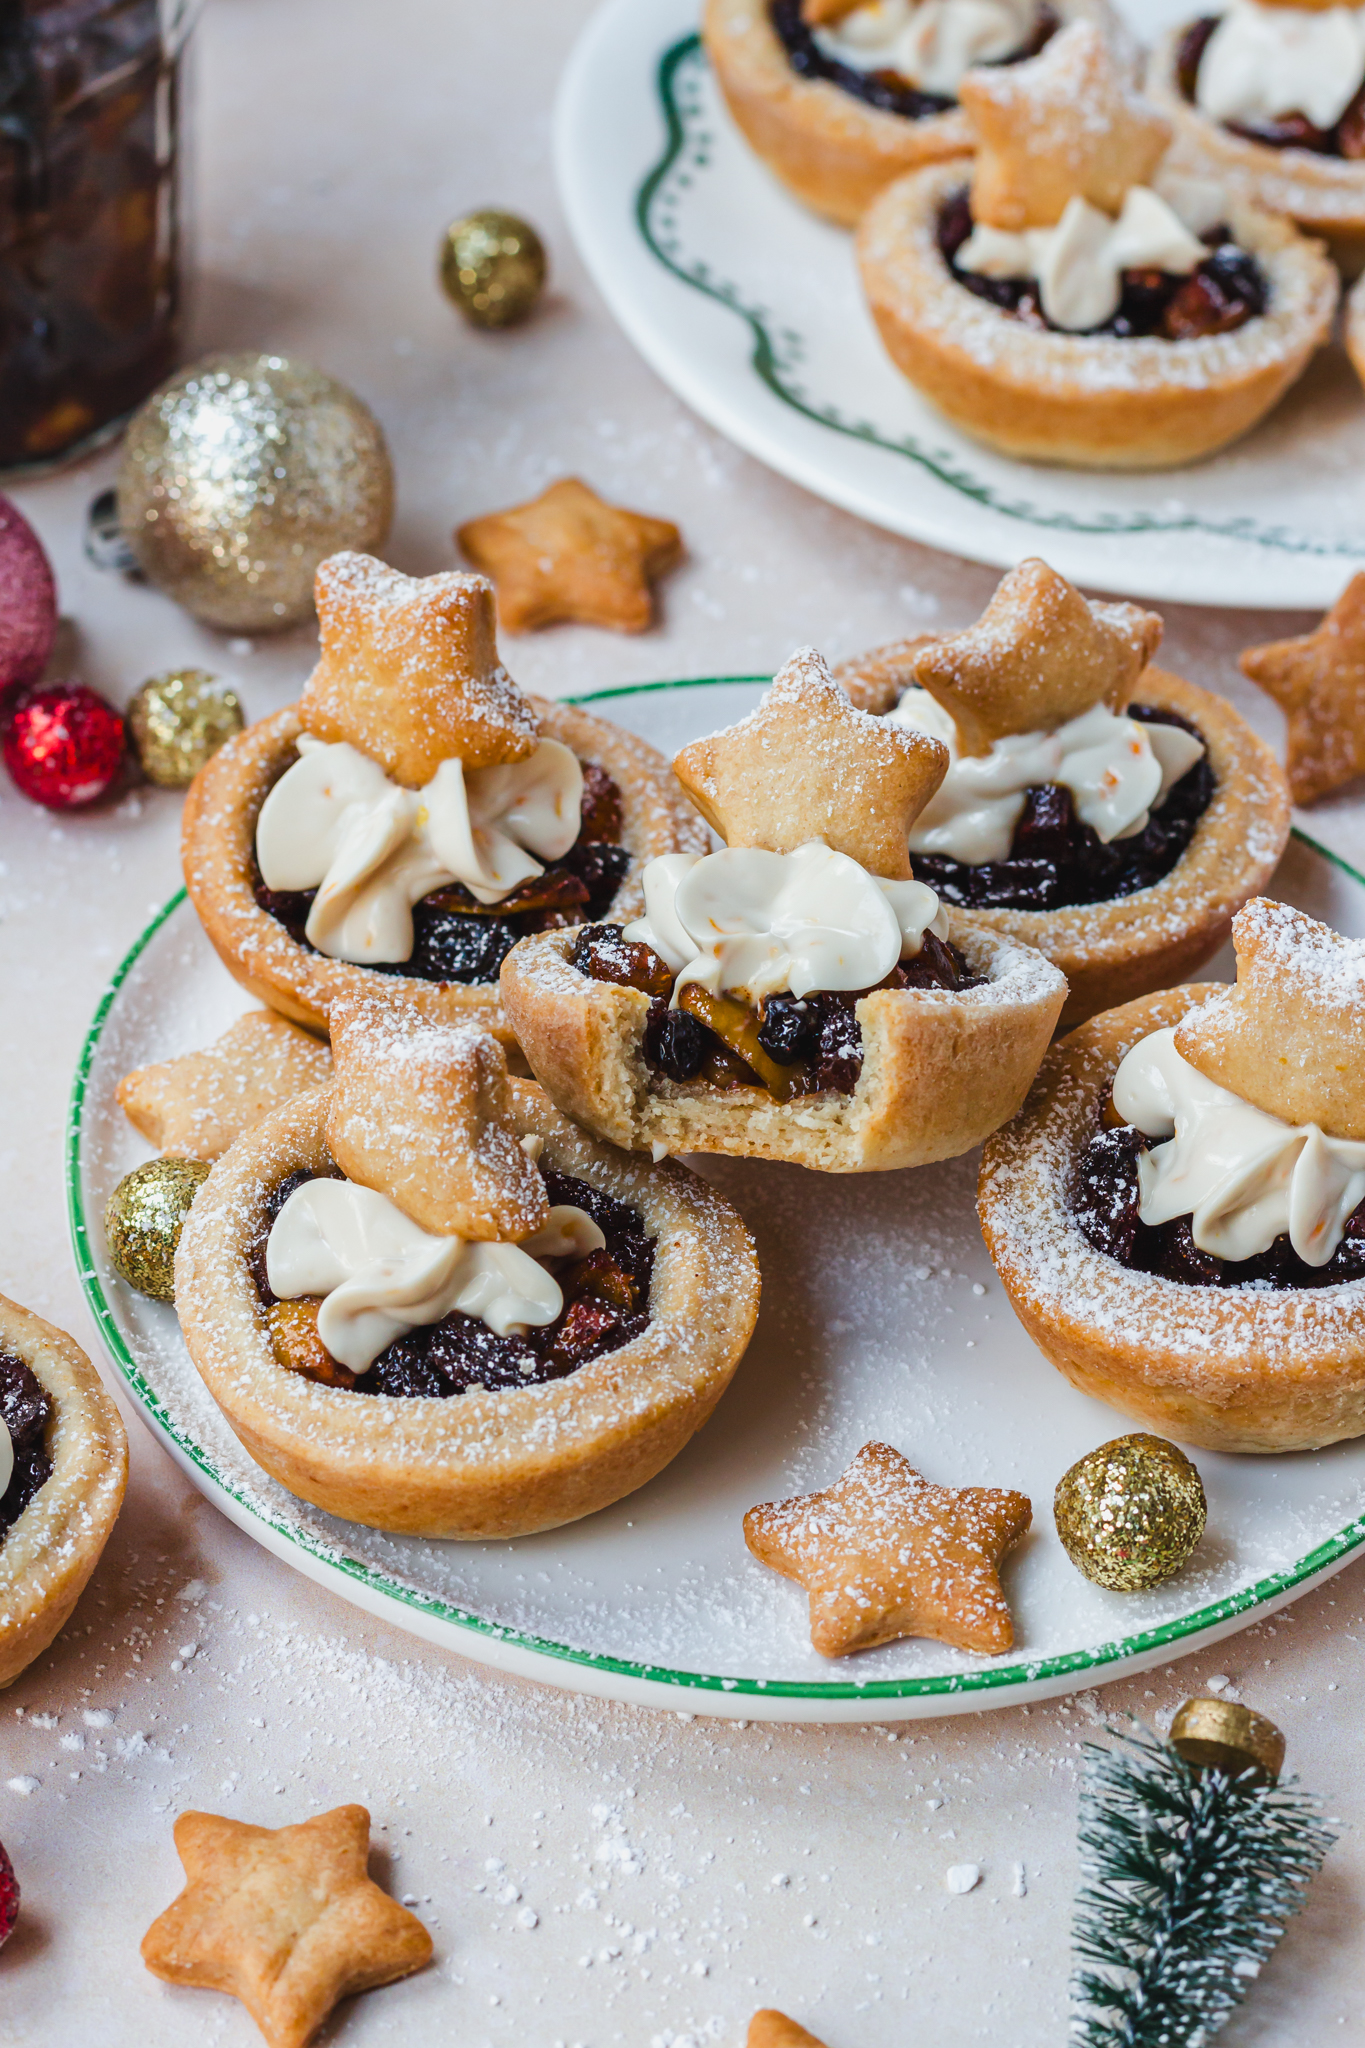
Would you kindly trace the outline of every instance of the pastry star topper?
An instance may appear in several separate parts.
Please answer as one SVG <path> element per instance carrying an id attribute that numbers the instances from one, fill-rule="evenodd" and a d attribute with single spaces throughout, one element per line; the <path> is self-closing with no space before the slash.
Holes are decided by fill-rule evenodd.
<path id="1" fill-rule="evenodd" d="M 795 654 L 780 671 L 756 709 L 735 725 L 688 746 L 675 757 L 674 770 L 693 802 L 728 845 L 788 852 L 816 838 L 852 858 L 873 874 L 890 880 L 910 876 L 907 842 L 910 826 L 941 784 L 948 765 L 947 749 L 927 735 L 888 725 L 855 708 L 818 653 L 808 648 Z"/>
<path id="2" fill-rule="evenodd" d="M 1175 1043 L 1180 1054 L 1208 1078 L 1291 1125 L 1316 1124 L 1330 1137 L 1365 1141 L 1365 941 L 1347 938 L 1287 905 L 1259 897 L 1240 910 L 1232 924 L 1237 963 L 1237 984 L 1192 1013 L 1177 1029 Z"/>
<path id="3" fill-rule="evenodd" d="M 1240 657 L 1241 670 L 1279 704 L 1288 720 L 1287 772 L 1292 797 L 1298 804 L 1309 804 L 1365 773 L 1365 571 L 1354 576 L 1339 599 L 1311 634 L 1246 650 Z"/>
<path id="4" fill-rule="evenodd" d="M 306 730 L 326 742 L 350 742 L 410 789 L 425 787 L 445 759 L 458 756 L 469 769 L 525 758 L 539 735 L 533 712 L 498 660 L 492 590 L 484 578 L 458 572 L 413 579 L 370 557 L 347 551 L 323 560 L 314 579 L 321 645 L 320 659 L 303 692 L 299 712 Z"/>
<path id="5" fill-rule="evenodd" d="M 1056 225 L 1072 197 L 1080 196 L 1108 214 L 1117 215 L 1130 188 L 1148 183 L 1171 139 L 1171 123 L 1127 88 L 1107 39 L 1098 27 L 1078 20 L 1055 35 L 1037 57 L 1012 65 L 983 66 L 967 72 L 960 85 L 960 101 L 972 118 L 979 138 L 971 208 L 976 221 L 1009 231 Z"/>
<path id="6" fill-rule="evenodd" d="M 893 1447 L 877 1442 L 866 1444 L 832 1487 L 812 1495 L 756 1506 L 745 1515 L 744 1532 L 750 1551 L 764 1564 L 805 1586 L 809 1594 L 812 1647 L 831 1658 L 905 1637 L 928 1637 L 967 1650 L 996 1654 L 1013 1646 L 1013 1622 L 998 1576 L 999 1563 L 1031 1526 L 1031 1503 L 1020 1492 L 972 1487 L 957 1489 L 931 1484 Z"/>
<path id="7" fill-rule="evenodd" d="M 778 2010 L 769 2008 L 755 2013 L 751 2020 L 745 2048 L 824 2048 L 824 2044 L 807 2030 Z"/>
<path id="8" fill-rule="evenodd" d="M 499 618 L 506 631 L 521 633 L 559 622 L 578 622 L 626 632 L 643 632 L 654 622 L 652 583 L 678 562 L 683 551 L 680 530 L 672 523 L 609 504 L 579 479 L 562 479 L 529 503 L 476 519 L 459 528 L 455 538 L 466 556 L 496 583 Z"/>
<path id="9" fill-rule="evenodd" d="M 910 675 L 954 717 L 963 753 L 984 755 L 995 741 L 1009 734 L 1052 729 L 1101 703 L 1121 712 L 1163 634 L 1160 618 L 1133 605 L 1092 603 L 1037 558 L 1026 560 L 1003 579 L 980 621 L 965 630 L 927 643 L 909 658 Z"/>
<path id="10" fill-rule="evenodd" d="M 294 1826 L 270 1830 L 199 1812 L 184 1812 L 175 1823 L 174 1840 L 187 1876 L 185 1890 L 147 1932 L 142 1944 L 143 1961 L 153 1973 L 171 1983 L 225 1991 L 245 2004 L 271 2048 L 303 2048 L 340 1998 L 393 1981 L 424 1966 L 432 1956 L 432 1941 L 422 1923 L 374 1884 L 367 1875 L 370 1816 L 362 1806 L 342 1806 Z"/>

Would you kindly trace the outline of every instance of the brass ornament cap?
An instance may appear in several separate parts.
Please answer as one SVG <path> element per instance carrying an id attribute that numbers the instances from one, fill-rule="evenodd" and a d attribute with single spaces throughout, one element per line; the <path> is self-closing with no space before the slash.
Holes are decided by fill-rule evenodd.
<path id="1" fill-rule="evenodd" d="M 928 642 L 905 662 L 910 680 L 927 690 L 953 717 L 964 754 L 984 755 L 996 740 L 1011 734 L 1052 729 L 1102 703 L 1117 713 L 1125 709 L 1139 679 L 1157 651 L 1163 631 L 1162 618 L 1133 604 L 1089 602 L 1041 559 L 1030 557 L 1003 578 L 980 621 L 963 631 Z"/>
<path id="2" fill-rule="evenodd" d="M 125 713 L 142 771 L 152 783 L 165 788 L 186 788 L 222 745 L 244 729 L 244 718 L 237 692 L 207 671 L 193 667 L 171 671 L 148 679 L 132 697 Z"/>
<path id="3" fill-rule="evenodd" d="M 1134 1592 L 1154 1586 L 1183 1568 L 1202 1537 L 1207 1519 L 1206 1497 L 1197 1469 L 1177 1446 L 1155 1435 L 1136 1433 L 1106 1443 L 1073 1464 L 1058 1483 L 1054 1500 L 1054 1517 L 1059 1538 L 1072 1563 L 1086 1578 L 1112 1592 Z"/>
<path id="4" fill-rule="evenodd" d="M 111 1261 L 122 1278 L 137 1291 L 163 1302 L 174 1301 L 174 1260 L 182 1231 L 193 1201 L 210 1170 L 208 1164 L 196 1159 L 164 1156 L 137 1167 L 123 1177 L 108 1196 L 103 1225 Z"/>
<path id="5" fill-rule="evenodd" d="M 908 834 L 914 821 L 939 787 L 948 768 L 948 751 L 929 735 L 888 724 L 856 708 L 815 649 L 801 649 L 781 669 L 756 709 L 734 725 L 691 744 L 674 757 L 674 771 L 693 803 L 730 847 L 758 847 L 785 853 L 818 838 L 883 879 L 909 878 Z"/>
<path id="6" fill-rule="evenodd" d="M 535 631 L 556 623 L 581 623 L 629 633 L 646 631 L 655 621 L 653 583 L 680 562 L 683 551 L 681 532 L 673 523 L 608 503 L 578 478 L 564 478 L 549 486 L 537 499 L 466 522 L 454 535 L 460 550 L 496 585 L 499 618 L 504 630 L 515 633 Z"/>
<path id="7" fill-rule="evenodd" d="M 1266 898 L 1255 898 L 1234 917 L 1232 930 L 1237 960 L 1237 983 L 1190 1014 L 1176 1030 L 1176 1050 L 1198 1071 L 1261 1110 L 1293 1126 L 1316 1124 L 1328 1137 L 1365 1141 L 1365 941 L 1345 937 L 1300 911 Z"/>
<path id="8" fill-rule="evenodd" d="M 451 222 L 442 239 L 439 263 L 440 281 L 447 296 L 473 326 L 495 331 L 521 322 L 531 315 L 543 291 L 548 264 L 542 240 L 530 222 L 499 209 L 481 209 Z"/>
<path id="9" fill-rule="evenodd" d="M 746 2048 L 825 2048 L 825 2044 L 803 2027 L 776 2009 L 765 2009 L 756 2013 L 751 2020 L 746 2040 Z"/>
<path id="10" fill-rule="evenodd" d="M 1130 188 L 1147 184 L 1171 141 L 1171 122 L 1129 89 L 1104 33 L 1090 22 L 1075 21 L 1052 37 L 1038 56 L 1016 64 L 982 66 L 965 73 L 958 96 L 974 122 L 979 138 L 971 208 L 976 221 L 1010 231 L 1056 225 L 1072 197 L 1081 197 L 1108 214 L 1117 215 Z"/>
<path id="11" fill-rule="evenodd" d="M 1276 1784 L 1284 1765 L 1286 1746 L 1284 1735 L 1270 1720 L 1244 1705 L 1216 1697 L 1197 1697 L 1187 1700 L 1177 1712 L 1170 1729 L 1170 1743 L 1187 1763 L 1197 1768 L 1217 1770 L 1233 1780 L 1252 1772 L 1260 1783 Z"/>
<path id="12" fill-rule="evenodd" d="M 1353 577 L 1338 600 L 1311 634 L 1244 650 L 1239 664 L 1243 672 L 1279 705 L 1287 719 L 1287 773 L 1293 801 L 1307 806 L 1365 773 L 1365 574 L 1364 570 Z"/>

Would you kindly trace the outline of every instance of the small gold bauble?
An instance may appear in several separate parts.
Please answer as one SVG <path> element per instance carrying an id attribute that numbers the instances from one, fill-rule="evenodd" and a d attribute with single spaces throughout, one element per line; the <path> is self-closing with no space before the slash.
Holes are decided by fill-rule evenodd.
<path id="1" fill-rule="evenodd" d="M 244 729 L 244 716 L 236 692 L 205 670 L 190 667 L 153 677 L 141 686 L 128 705 L 126 715 L 143 771 L 153 783 L 169 789 L 185 788 L 225 742 Z"/>
<path id="2" fill-rule="evenodd" d="M 1203 1534 L 1208 1511 L 1203 1486 L 1195 1466 L 1174 1444 L 1150 1434 L 1136 1433 L 1112 1441 L 1085 1455 L 1064 1474 L 1055 1492 L 1054 1513 L 1058 1534 L 1073 1564 L 1090 1580 L 1112 1591 L 1136 1591 L 1156 1584 L 1183 1568 Z"/>
<path id="3" fill-rule="evenodd" d="M 119 525 L 143 574 L 193 615 L 221 630 L 252 633 L 286 627 L 312 614 L 314 574 L 321 559 L 342 549 L 374 552 L 388 535 L 393 503 L 392 471 L 382 431 L 367 407 L 350 389 L 306 363 L 275 355 L 245 353 L 211 356 L 165 383 L 135 414 L 128 428 L 117 487 Z"/>
<path id="4" fill-rule="evenodd" d="M 512 214 L 487 208 L 452 222 L 443 239 L 440 258 L 440 277 L 445 292 L 471 323 L 486 330 L 514 325 L 529 316 L 542 292 L 546 276 L 546 254 L 539 236 L 529 223 Z"/>
<path id="5" fill-rule="evenodd" d="M 1233 1779 L 1251 1775 L 1256 1782 L 1275 1784 L 1283 1767 L 1286 1747 L 1284 1735 L 1270 1720 L 1242 1704 L 1214 1697 L 1198 1697 L 1187 1700 L 1175 1715 L 1170 1732 L 1171 1743 L 1186 1762 L 1199 1769 L 1214 1769 Z"/>
<path id="6" fill-rule="evenodd" d="M 117 1271 L 136 1290 L 167 1303 L 174 1300 L 173 1262 L 184 1223 L 199 1188 L 211 1169 L 204 1162 L 167 1155 L 137 1167 L 120 1181 L 107 1199 L 104 1222 L 110 1257 Z"/>

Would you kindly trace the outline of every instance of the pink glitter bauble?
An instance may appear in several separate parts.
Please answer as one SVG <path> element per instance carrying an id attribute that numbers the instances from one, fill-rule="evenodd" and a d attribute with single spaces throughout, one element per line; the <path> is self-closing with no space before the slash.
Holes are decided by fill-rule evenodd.
<path id="1" fill-rule="evenodd" d="M 8 1855 L 0 1843 L 0 1947 L 7 1940 L 13 1929 L 18 1917 L 20 1902 L 20 1888 Z"/>
<path id="2" fill-rule="evenodd" d="M 4 763 L 19 790 L 32 800 L 53 810 L 71 810 L 95 801 L 107 791 L 120 773 L 126 740 L 123 717 L 104 699 L 83 684 L 65 681 L 23 695 L 10 717 L 3 734 Z"/>
<path id="3" fill-rule="evenodd" d="M 0 703 L 12 692 L 23 689 L 39 681 L 51 652 L 57 624 L 56 590 L 51 568 L 40 540 L 11 501 L 0 495 Z"/>

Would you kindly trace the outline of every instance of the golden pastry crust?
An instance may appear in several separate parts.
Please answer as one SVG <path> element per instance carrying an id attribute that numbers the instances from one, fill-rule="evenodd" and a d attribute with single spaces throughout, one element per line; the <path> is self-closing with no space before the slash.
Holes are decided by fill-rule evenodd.
<path id="1" fill-rule="evenodd" d="M 744 1087 L 723 1091 L 699 1080 L 679 1084 L 653 1074 L 641 1050 L 651 1001 L 639 989 L 588 979 L 570 964 L 573 932 L 550 932 L 520 942 L 504 961 L 502 983 L 506 1009 L 534 1072 L 561 1106 L 594 1133 L 622 1147 L 783 1159 L 828 1172 L 878 1171 L 930 1163 L 964 1153 L 1017 1111 L 1055 1026 L 1066 994 L 1063 977 L 1036 953 L 953 915 L 950 937 L 987 985 L 959 993 L 930 990 L 876 990 L 856 1005 L 865 1058 L 857 1087 L 849 1096 L 826 1092 L 781 1104 L 763 1089 Z"/>
<path id="2" fill-rule="evenodd" d="M 1286 770 L 1291 797 L 1297 804 L 1311 804 L 1365 773 L 1365 572 L 1358 572 L 1310 635 L 1245 649 L 1238 660 L 1243 673 L 1278 703 L 1286 718 Z"/>
<path id="3" fill-rule="evenodd" d="M 562 1379 L 521 1389 L 469 1393 L 446 1400 L 356 1394 L 307 1381 L 277 1364 L 249 1260 L 269 1190 L 296 1168 L 327 1170 L 326 1090 L 301 1098 L 253 1130 L 220 1161 L 198 1196 L 177 1255 L 176 1302 L 187 1347 L 207 1386 L 249 1454 L 291 1492 L 342 1518 L 401 1533 L 468 1540 L 515 1537 L 577 1520 L 625 1496 L 656 1475 L 706 1421 L 730 1382 L 757 1320 L 760 1280 L 752 1239 L 726 1200 L 680 1165 L 650 1166 L 595 1143 L 567 1121 L 534 1083 L 514 1081 L 511 1110 L 521 1132 L 544 1138 L 544 1161 L 634 1206 L 657 1241 L 648 1327 L 639 1337 Z"/>
<path id="4" fill-rule="evenodd" d="M 54 1470 L 0 1543 L 0 1687 L 7 1686 L 48 1647 L 67 1622 L 107 1542 L 125 1494 L 128 1457 L 127 1437 L 119 1414 L 87 1355 L 68 1335 L 0 1295 L 0 1347 L 26 1362 L 53 1401 L 53 1416 L 45 1442 Z"/>
<path id="5" fill-rule="evenodd" d="M 332 1061 L 327 1045 L 269 1009 L 242 1016 L 208 1048 L 131 1072 L 119 1082 L 115 1098 L 137 1130 L 159 1151 L 212 1163 L 246 1130 L 284 1102 L 331 1079 Z"/>
<path id="6" fill-rule="evenodd" d="M 961 430 L 1011 456 L 1063 466 L 1137 469 L 1177 467 L 1213 453 L 1257 425 L 1299 377 L 1315 349 L 1329 338 L 1340 287 L 1321 244 L 1304 239 L 1288 222 L 1240 203 L 1230 208 L 1234 239 L 1257 259 L 1270 284 L 1271 309 L 1234 332 L 1190 341 L 1068 334 L 1032 328 L 956 282 L 937 244 L 940 207 L 971 180 L 971 163 L 961 159 L 907 176 L 887 189 L 869 209 L 858 235 L 858 257 L 864 290 L 887 351 L 906 377 Z"/>
<path id="7" fill-rule="evenodd" d="M 806 205 L 842 225 L 854 226 L 879 190 L 909 171 L 972 151 L 974 136 L 969 116 L 960 106 L 916 120 L 870 106 L 826 79 L 806 80 L 794 71 L 771 21 L 771 0 L 707 0 L 702 21 L 707 53 L 731 113 L 747 140 L 778 178 Z M 1097 22 L 1128 44 L 1105 0 L 1053 0 L 1063 20 L 1085 19 Z"/>
<path id="8" fill-rule="evenodd" d="M 440 984 L 386 975 L 303 949 L 255 900 L 254 828 L 267 793 L 291 761 L 302 725 L 295 705 L 252 726 L 213 757 L 193 783 L 184 810 L 182 851 L 187 889 L 211 941 L 235 979 L 258 999 L 309 1029 L 326 1033 L 331 1006 L 341 995 L 361 996 L 397 982 L 413 1010 L 438 1022 L 477 1022 L 511 1047 L 516 1045 L 495 985 Z M 628 732 L 573 705 L 530 697 L 541 734 L 567 744 L 581 759 L 596 762 L 618 783 L 624 804 L 621 841 L 633 855 L 632 866 L 607 915 L 613 922 L 626 922 L 644 910 L 640 871 L 649 858 L 670 851 L 706 852 L 709 839 L 658 751 Z"/>
<path id="9" fill-rule="evenodd" d="M 1229 1452 L 1276 1452 L 1315 1448 L 1365 1433 L 1365 1281 L 1293 1291 L 1191 1287 L 1128 1270 L 1090 1245 L 1072 1219 L 1069 1197 L 1076 1164 L 1100 1117 L 1120 1061 L 1142 1037 L 1179 1021 L 1222 987 L 1203 983 L 1150 995 L 1093 1019 L 1051 1049 L 1022 1115 L 990 1140 L 983 1155 L 977 1202 L 985 1241 L 1019 1320 L 1046 1357 L 1074 1386 L 1180 1443 Z"/>
<path id="10" fill-rule="evenodd" d="M 1346 299 L 1343 338 L 1352 363 L 1361 381 L 1365 384 L 1365 276 L 1356 281 Z M 1365 238 L 1363 238 L 1362 260 L 1365 260 Z"/>
<path id="11" fill-rule="evenodd" d="M 508 633 L 531 632 L 560 622 L 576 622 L 628 633 L 647 631 L 655 621 L 654 583 L 679 563 L 683 554 L 682 534 L 674 523 L 611 504 L 576 477 L 554 483 L 534 500 L 462 524 L 454 536 L 459 547 L 496 585 L 499 622 Z"/>
<path id="12" fill-rule="evenodd" d="M 935 643 L 941 636 L 927 632 L 883 645 L 837 664 L 831 673 L 857 708 L 879 716 L 891 711 L 914 679 L 914 660 L 920 650 Z"/>

